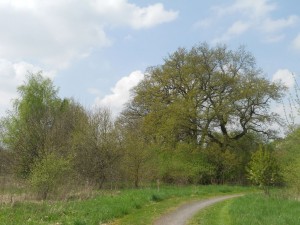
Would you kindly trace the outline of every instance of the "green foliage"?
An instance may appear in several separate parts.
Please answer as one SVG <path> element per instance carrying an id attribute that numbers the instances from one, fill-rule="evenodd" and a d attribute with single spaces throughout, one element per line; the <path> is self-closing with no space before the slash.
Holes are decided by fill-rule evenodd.
<path id="1" fill-rule="evenodd" d="M 227 182 L 230 183 L 237 183 L 240 181 L 236 179 L 238 178 L 240 179 L 239 174 L 241 171 L 241 160 L 237 153 L 230 149 L 229 148 L 224 150 L 214 143 L 203 150 L 205 162 L 207 162 L 207 163 L 211 169 L 210 174 L 208 183 L 214 183 L 223 184 Z"/>
<path id="2" fill-rule="evenodd" d="M 106 180 L 110 180 L 111 181 L 116 180 L 117 172 L 115 169 L 119 158 L 120 158 L 120 150 L 118 137 L 112 120 L 110 111 L 107 109 L 97 109 L 88 113 L 86 120 L 82 121 L 78 130 L 77 128 L 73 135 L 72 145 L 74 153 L 73 162 L 74 168 L 82 178 L 83 180 L 101 188 Z"/>
<path id="3" fill-rule="evenodd" d="M 132 184 L 137 187 L 157 181 L 180 184 L 242 183 L 245 179 L 245 165 L 249 162 L 251 153 L 263 140 L 256 133 L 273 136 L 274 132 L 267 127 L 277 121 L 277 115 L 269 113 L 270 102 L 281 98 L 284 88 L 265 79 L 262 72 L 256 67 L 254 57 L 242 47 L 233 52 L 224 46 L 209 47 L 206 43 L 194 46 L 191 50 L 179 49 L 165 59 L 163 65 L 149 68 L 143 81 L 133 89 L 133 97 L 122 114 L 115 122 L 108 109 L 96 109 L 88 111 L 79 104 L 69 99 L 59 99 L 58 90 L 50 79 L 43 77 L 42 73 L 29 74 L 25 83 L 18 88 L 19 97 L 14 100 L 14 107 L 7 117 L 1 121 L 1 145 L 9 154 L 1 150 L 0 169 L 6 173 L 14 165 L 15 172 L 18 176 L 29 180 L 36 191 L 45 198 L 57 191 L 61 177 L 68 176 L 70 169 L 75 173 L 77 184 L 96 186 L 100 189 L 109 185 L 111 189 Z M 258 170 L 253 170 L 253 180 L 257 181 Z M 267 181 L 260 181 L 264 185 L 270 185 Z M 86 223 L 82 219 L 75 223 Z M 256 158 L 252 164 L 256 168 L 255 164 Z"/>
<path id="4" fill-rule="evenodd" d="M 272 101 L 280 100 L 285 90 L 282 85 L 270 81 L 263 77 L 263 72 L 256 67 L 255 58 L 242 47 L 235 50 L 230 50 L 224 45 L 219 45 L 215 47 L 210 47 L 205 43 L 193 46 L 190 50 L 180 48 L 168 56 L 161 65 L 148 68 L 145 78 L 133 89 L 133 97 L 122 114 L 129 123 L 134 124 L 137 120 L 141 128 L 143 137 L 147 142 L 158 146 L 158 155 L 163 161 L 160 171 L 161 176 L 165 181 L 183 183 L 247 183 L 245 166 L 250 160 L 251 152 L 267 139 L 276 137 L 276 130 L 271 129 L 271 125 L 278 122 L 279 116 L 275 113 L 271 113 L 270 108 Z M 185 144 L 190 147 L 182 148 Z"/>
<path id="5" fill-rule="evenodd" d="M 291 133 L 283 140 L 278 142 L 275 144 L 276 148 L 279 152 L 281 160 L 281 164 L 283 168 L 283 172 L 284 180 L 287 185 L 291 190 L 294 194 L 299 195 L 300 193 L 300 129 L 298 128 Z"/>
<path id="6" fill-rule="evenodd" d="M 272 100 L 277 100 L 281 98 L 284 89 L 281 85 L 270 82 L 262 76 L 262 72 L 256 67 L 254 57 L 242 47 L 235 51 L 230 50 L 225 46 L 209 47 L 206 43 L 194 46 L 190 51 L 180 48 L 166 58 L 163 65 L 149 68 L 144 79 L 133 91 L 134 97 L 125 111 L 131 118 L 142 117 L 146 132 L 159 141 L 174 144 L 180 141 L 193 142 L 201 145 L 208 142 L 214 142 L 225 149 L 233 142 L 238 140 L 250 132 L 260 132 L 269 136 L 273 136 L 275 131 L 268 129 L 269 125 L 276 121 L 277 115 L 268 112 Z"/>
<path id="7" fill-rule="evenodd" d="M 29 74 L 25 83 L 18 88 L 19 98 L 14 101 L 14 107 L 8 116 L 1 121 L 1 141 L 4 145 L 4 147 L 10 154 L 15 174 L 22 178 L 29 179 L 37 192 L 44 198 L 48 195 L 48 192 L 52 192 L 57 183 L 52 176 L 57 177 L 58 173 L 54 167 L 50 167 L 52 160 L 54 165 L 60 166 L 61 172 L 67 174 L 60 159 L 65 158 L 73 158 L 74 152 L 72 148 L 73 138 L 75 131 L 81 128 L 81 124 L 84 124 L 87 119 L 86 113 L 83 107 L 71 100 L 67 99 L 62 100 L 58 96 L 58 90 L 50 79 L 44 78 L 41 72 L 36 74 Z M 58 159 L 53 159 L 54 155 Z M 67 181 L 62 183 L 66 185 Z"/>
<path id="8" fill-rule="evenodd" d="M 286 184 L 287 182 L 288 187 L 290 187 L 292 191 L 294 191 L 297 196 L 299 196 L 300 194 L 300 157 L 297 157 L 293 162 L 286 166 L 284 172 L 284 177 Z"/>
<path id="9" fill-rule="evenodd" d="M 13 152 L 16 160 L 16 173 L 22 177 L 28 177 L 35 161 L 42 156 L 47 137 L 55 121 L 55 117 L 56 111 L 60 103 L 60 101 L 57 95 L 57 90 L 50 79 L 44 78 L 40 72 L 36 74 L 29 74 L 26 83 L 18 88 L 18 90 L 20 97 L 14 101 L 14 109 L 10 112 L 9 116 L 2 121 L 2 125 L 4 132 L 2 137 L 2 141 L 9 150 Z"/>
<path id="10" fill-rule="evenodd" d="M 55 192 L 61 186 L 66 184 L 69 178 L 71 169 L 69 161 L 58 156 L 53 153 L 44 156 L 44 158 L 38 161 L 34 166 L 29 179 L 31 185 L 41 199 L 47 199 L 48 195 Z"/>
<path id="11" fill-rule="evenodd" d="M 251 160 L 249 164 L 248 170 L 249 174 L 249 179 L 254 183 L 258 185 L 264 189 L 265 193 L 269 194 L 268 193 L 268 187 L 279 183 L 282 181 L 281 169 L 278 162 L 276 158 L 271 150 L 265 147 L 260 146 L 258 150 L 252 154 Z"/>
<path id="12" fill-rule="evenodd" d="M 133 182 L 136 188 L 140 186 L 143 181 L 155 180 L 158 176 L 159 165 L 158 160 L 158 156 L 156 151 L 156 147 L 147 142 L 146 137 L 141 128 L 140 124 L 136 123 L 135 125 L 130 127 L 127 125 L 126 129 L 122 129 L 122 134 L 124 138 L 122 142 L 122 148 L 124 149 L 123 153 L 123 157 L 122 159 L 124 172 L 127 179 Z"/>
<path id="13" fill-rule="evenodd" d="M 160 154 L 160 170 L 161 176 L 163 181 L 167 183 L 187 184 L 196 183 L 206 183 L 207 177 L 210 176 L 212 167 L 204 160 L 204 156 L 199 150 L 199 146 L 182 142 L 177 144 L 175 148 L 164 149 Z"/>

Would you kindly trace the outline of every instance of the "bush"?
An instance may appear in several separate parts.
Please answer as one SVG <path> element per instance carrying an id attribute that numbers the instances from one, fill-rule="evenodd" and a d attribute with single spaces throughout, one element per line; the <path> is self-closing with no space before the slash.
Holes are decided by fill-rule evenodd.
<path id="1" fill-rule="evenodd" d="M 284 180 L 286 184 L 290 189 L 292 195 L 295 195 L 300 196 L 300 150 L 299 152 L 300 146 L 300 128 L 297 128 L 284 139 L 283 141 L 277 142 L 276 146 L 279 151 L 280 155 L 281 163 L 284 170 Z"/>
<path id="2" fill-rule="evenodd" d="M 266 194 L 270 193 L 269 192 L 269 186 L 275 185 L 281 182 L 282 180 L 281 170 L 278 162 L 272 151 L 268 149 L 265 147 L 260 146 L 258 150 L 252 154 L 251 160 L 249 163 L 248 171 L 249 175 L 249 179 L 254 183 L 258 185 L 262 188 L 263 188 Z"/>
<path id="3" fill-rule="evenodd" d="M 46 155 L 43 159 L 36 163 L 35 164 L 32 171 L 31 170 L 30 183 L 33 188 L 37 193 L 39 197 L 44 200 L 48 197 L 49 193 L 55 192 L 61 185 L 65 183 L 64 179 L 70 171 L 70 165 L 69 161 L 58 156 L 52 153 Z"/>
<path id="4" fill-rule="evenodd" d="M 286 166 L 284 173 L 285 182 L 286 182 L 289 188 L 291 188 L 291 192 L 292 190 L 298 197 L 300 194 L 300 158 L 295 156 L 295 158 L 293 162 L 290 162 L 290 164 Z"/>

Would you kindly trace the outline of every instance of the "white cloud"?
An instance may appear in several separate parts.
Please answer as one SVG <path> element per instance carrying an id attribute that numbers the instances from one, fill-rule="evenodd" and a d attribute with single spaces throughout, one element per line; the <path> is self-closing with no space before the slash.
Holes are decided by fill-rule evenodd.
<path id="1" fill-rule="evenodd" d="M 41 68 L 35 66 L 22 61 L 14 63 L 10 61 L 4 59 L 0 59 L 0 88 L 1 86 L 0 93 L 0 116 L 3 116 L 6 110 L 10 107 L 12 99 L 16 98 L 17 96 L 17 86 L 22 85 L 25 79 L 26 75 L 27 74 L 31 72 L 34 73 L 41 71 Z M 43 75 L 46 77 L 52 78 L 56 75 L 54 71 L 50 72 L 43 72 Z"/>
<path id="2" fill-rule="evenodd" d="M 280 69 L 276 71 L 272 78 L 272 81 L 275 82 L 282 82 L 285 86 L 289 88 L 293 88 L 295 84 L 295 79 L 292 72 L 287 69 Z"/>
<path id="3" fill-rule="evenodd" d="M 195 23 L 194 22 L 193 28 L 197 29 L 206 28 L 210 27 L 213 23 L 215 21 L 211 18 L 206 18 L 201 20 L 200 20 Z"/>
<path id="4" fill-rule="evenodd" d="M 102 93 L 96 88 L 88 88 L 87 92 L 90 94 L 95 95 L 99 95 Z"/>
<path id="5" fill-rule="evenodd" d="M 293 41 L 292 43 L 293 47 L 297 50 L 300 50 L 300 32 Z"/>
<path id="6" fill-rule="evenodd" d="M 233 38 L 242 34 L 248 30 L 250 26 L 250 24 L 240 21 L 236 21 L 236 22 L 232 24 L 224 34 L 220 37 L 213 40 L 214 43 L 220 42 L 227 41 Z"/>
<path id="7" fill-rule="evenodd" d="M 229 14 L 237 13 L 241 13 L 253 19 L 263 17 L 277 8 L 277 5 L 274 3 L 270 3 L 270 1 L 268 0 L 236 0 L 232 5 L 224 6 L 217 6 L 213 7 L 213 9 L 217 14 L 220 17 L 222 17 Z"/>
<path id="8" fill-rule="evenodd" d="M 287 18 L 288 19 L 283 18 L 275 20 L 274 20 L 270 18 L 266 18 L 263 22 L 262 27 L 263 31 L 268 32 L 275 32 L 279 30 L 281 30 L 288 27 L 295 25 L 299 19 L 299 17 L 294 15 L 292 15 Z"/>
<path id="9" fill-rule="evenodd" d="M 111 109 L 113 114 L 116 115 L 122 110 L 125 103 L 129 101 L 130 97 L 130 90 L 135 86 L 144 78 L 144 74 L 140 71 L 134 71 L 129 75 L 121 78 L 111 90 L 111 94 L 109 94 L 103 97 L 104 98 L 97 97 L 95 101 L 95 106 L 106 107 L 110 108 Z"/>
<path id="10" fill-rule="evenodd" d="M 149 28 L 167 22 L 174 20 L 179 13 L 171 10 L 165 10 L 163 4 L 153 4 L 146 7 L 140 7 L 125 0 L 88 0 L 84 1 L 80 0 L 28 0 L 24 1 L 20 0 L 0 0 L 0 58 L 5 58 L 11 61 L 25 61 L 38 63 L 44 68 L 58 69 L 67 67 L 73 60 L 88 56 L 93 48 L 100 48 L 112 45 L 111 41 L 106 32 L 107 27 L 120 26 L 126 26 L 134 29 Z"/>
<path id="11" fill-rule="evenodd" d="M 211 16 L 207 18 L 201 20 L 193 26 L 197 28 L 208 27 L 208 23 L 209 24 L 221 22 L 228 18 L 234 18 L 238 17 L 239 20 L 230 23 L 229 26 L 225 25 L 225 29 L 223 30 L 223 34 L 220 35 L 220 31 L 218 31 L 218 37 L 213 39 L 213 43 L 221 41 L 228 41 L 234 38 L 239 36 L 249 30 L 259 31 L 263 38 L 262 39 L 266 42 L 274 43 L 283 40 L 285 36 L 282 30 L 293 26 L 299 22 L 299 16 L 295 15 L 291 15 L 286 18 L 280 18 L 274 19 L 270 14 L 278 8 L 277 4 L 269 0 L 235 0 L 234 4 L 228 5 L 218 5 L 213 7 L 212 10 Z"/>
<path id="12" fill-rule="evenodd" d="M 228 30 L 228 33 L 231 35 L 239 35 L 243 33 L 249 28 L 249 24 L 247 23 L 245 23 L 241 21 L 239 21 L 235 22 Z"/>
<path id="13" fill-rule="evenodd" d="M 285 34 L 281 34 L 279 35 L 270 35 L 265 37 L 264 40 L 265 42 L 269 43 L 273 43 L 278 42 L 284 39 L 286 35 Z"/>
<path id="14" fill-rule="evenodd" d="M 146 7 L 142 7 L 128 2 L 129 0 L 50 0 L 0 0 L 0 107 L 0 111 L 10 105 L 10 99 L 16 97 L 16 87 L 24 81 L 24 76 L 28 71 L 33 72 L 43 70 L 45 76 L 53 77 L 58 70 L 68 67 L 74 60 L 89 56 L 90 53 L 96 49 L 110 46 L 112 42 L 106 31 L 116 27 L 127 27 L 133 29 L 144 29 L 156 26 L 163 23 L 169 22 L 177 18 L 178 12 L 171 10 L 166 10 L 162 4 L 150 4 Z M 91 89 L 90 92 L 99 95 L 99 92 Z"/>
<path id="15" fill-rule="evenodd" d="M 138 7 L 137 5 L 129 3 L 127 0 L 109 0 L 111 1 L 103 0 L 89 0 L 91 8 L 95 9 L 97 13 L 106 19 L 106 21 L 114 25 L 123 25 L 130 26 L 135 29 L 148 28 L 165 22 L 169 22 L 177 18 L 178 12 L 172 10 L 168 11 L 165 10 L 163 4 L 159 3 L 147 6 L 148 7 Z"/>

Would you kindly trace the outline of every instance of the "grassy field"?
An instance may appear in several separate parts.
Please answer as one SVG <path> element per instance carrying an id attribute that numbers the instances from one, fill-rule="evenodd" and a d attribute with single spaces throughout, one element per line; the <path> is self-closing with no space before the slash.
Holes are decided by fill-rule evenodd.
<path id="1" fill-rule="evenodd" d="M 188 187 L 163 187 L 159 192 L 155 189 L 124 190 L 120 191 L 100 193 L 95 197 L 87 200 L 79 200 L 56 202 L 44 201 L 46 202 L 16 202 L 12 204 L 2 205 L 0 209 L 0 224 L 11 225 L 21 224 L 24 225 L 82 225 L 97 225 L 115 220 L 114 224 L 150 224 L 153 219 L 172 207 L 184 201 L 195 198 L 205 198 L 211 196 L 249 191 L 249 188 L 225 186 L 190 186 Z M 124 218 L 122 219 L 114 220 L 118 218 Z"/>
<path id="2" fill-rule="evenodd" d="M 225 201 L 214 205 L 200 212 L 197 216 L 193 218 L 189 225 L 293 225 L 300 224 L 300 201 L 289 200 L 278 197 L 269 197 L 262 194 L 250 194 L 245 196 L 238 198 Z"/>

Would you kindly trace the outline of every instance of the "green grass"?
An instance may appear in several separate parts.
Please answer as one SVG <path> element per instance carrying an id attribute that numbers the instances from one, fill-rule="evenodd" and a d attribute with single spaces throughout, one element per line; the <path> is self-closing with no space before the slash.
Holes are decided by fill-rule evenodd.
<path id="1" fill-rule="evenodd" d="M 190 186 L 188 187 L 164 187 L 158 192 L 154 189 L 125 190 L 117 192 L 103 193 L 93 198 L 86 200 L 79 200 L 60 202 L 39 202 L 35 203 L 23 202 L 15 203 L 11 205 L 4 205 L 0 206 L 0 225 L 14 225 L 18 224 L 27 225 L 77 225 L 97 225 L 119 218 L 124 218 L 125 223 L 138 225 L 141 220 L 150 224 L 153 219 L 171 207 L 189 199 L 196 198 L 202 198 L 217 195 L 242 192 L 250 189 L 240 187 L 220 186 Z M 120 219 L 117 224 L 124 224 Z"/>
<path id="2" fill-rule="evenodd" d="M 190 221 L 189 225 L 293 225 L 300 224 L 300 202 L 281 198 L 277 196 L 278 197 L 269 197 L 262 194 L 251 194 L 238 198 L 225 201 L 214 205 L 203 210 L 196 216 Z"/>
<path id="3" fill-rule="evenodd" d="M 186 187 L 176 188 L 173 190 L 169 189 L 173 194 L 169 197 L 163 201 L 157 202 L 153 202 L 138 210 L 128 215 L 114 222 L 113 225 L 147 225 L 152 224 L 154 220 L 162 214 L 175 208 L 179 205 L 191 200 L 208 198 L 214 196 L 223 195 L 251 191 L 254 189 L 250 188 L 240 187 L 224 186 L 195 186 L 191 187 Z"/>

